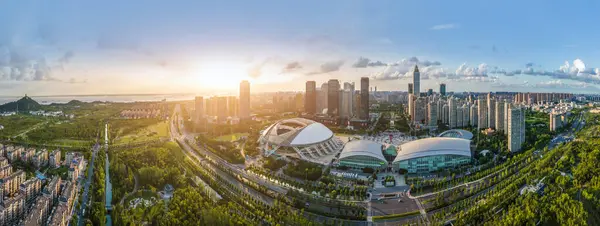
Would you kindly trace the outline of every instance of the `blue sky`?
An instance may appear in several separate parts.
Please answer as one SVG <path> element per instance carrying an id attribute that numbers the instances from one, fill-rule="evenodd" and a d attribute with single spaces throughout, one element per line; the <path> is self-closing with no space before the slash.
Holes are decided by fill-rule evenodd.
<path id="1" fill-rule="evenodd" d="M 363 76 L 369 76 L 378 90 L 405 90 L 410 79 L 410 70 L 416 63 L 422 70 L 422 89 L 435 88 L 438 83 L 446 82 L 450 91 L 522 91 L 598 93 L 600 58 L 599 2 L 595 1 L 434 1 L 354 1 L 348 0 L 306 1 L 152 1 L 46 1 L 0 1 L 0 95 L 32 95 L 112 93 L 234 92 L 240 79 L 250 79 L 255 89 L 261 91 L 302 90 L 305 80 L 315 80 L 320 83 L 332 78 L 355 83 Z"/>

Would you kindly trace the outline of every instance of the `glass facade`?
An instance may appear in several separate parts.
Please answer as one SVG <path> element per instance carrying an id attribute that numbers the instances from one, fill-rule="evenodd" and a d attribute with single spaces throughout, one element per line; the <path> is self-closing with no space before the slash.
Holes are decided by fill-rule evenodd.
<path id="1" fill-rule="evenodd" d="M 424 173 L 431 172 L 443 169 L 451 168 L 465 164 L 471 163 L 471 158 L 467 156 L 451 155 L 438 155 L 436 156 L 429 156 L 418 158 L 411 159 L 400 161 L 396 164 L 396 169 L 406 169 L 410 173 Z"/>
<path id="2" fill-rule="evenodd" d="M 379 169 L 383 169 L 387 167 L 387 162 L 370 156 L 358 155 L 354 156 L 350 156 L 342 159 L 340 159 L 339 164 L 340 166 L 344 166 L 355 169 L 371 168 L 376 170 Z"/>

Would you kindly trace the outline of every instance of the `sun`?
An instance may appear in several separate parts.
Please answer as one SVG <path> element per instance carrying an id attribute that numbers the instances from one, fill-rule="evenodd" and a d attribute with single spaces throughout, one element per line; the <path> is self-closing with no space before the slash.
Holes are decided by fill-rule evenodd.
<path id="1" fill-rule="evenodd" d="M 195 76 L 199 85 L 205 87 L 209 87 L 217 89 L 230 89 L 239 86 L 239 83 L 243 80 L 248 80 L 248 70 L 247 65 L 241 63 L 231 62 L 206 62 L 199 65 Z"/>

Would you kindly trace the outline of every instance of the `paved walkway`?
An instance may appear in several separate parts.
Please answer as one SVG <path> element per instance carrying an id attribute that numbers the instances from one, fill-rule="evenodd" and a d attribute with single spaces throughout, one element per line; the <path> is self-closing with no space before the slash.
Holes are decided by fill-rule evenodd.
<path id="1" fill-rule="evenodd" d="M 138 181 L 138 177 L 136 173 L 137 172 L 132 172 L 134 177 L 135 182 L 134 189 L 132 192 L 128 193 L 124 196 L 122 198 L 119 203 L 120 203 L 121 207 L 122 206 L 125 199 L 134 194 L 137 192 L 139 185 Z"/>

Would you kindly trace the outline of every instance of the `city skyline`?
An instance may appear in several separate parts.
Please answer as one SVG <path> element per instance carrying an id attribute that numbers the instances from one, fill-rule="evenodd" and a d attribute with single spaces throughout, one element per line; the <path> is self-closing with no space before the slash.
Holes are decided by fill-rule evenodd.
<path id="1" fill-rule="evenodd" d="M 493 19 L 485 13 L 490 7 L 475 1 L 457 4 L 442 1 L 412 2 L 380 1 L 376 7 L 365 2 L 329 2 L 319 5 L 320 10 L 313 11 L 316 1 L 288 4 L 266 4 L 234 1 L 206 3 L 189 1 L 178 4 L 151 2 L 127 2 L 107 1 L 100 4 L 85 3 L 43 2 L 34 5 L 23 2 L 7 1 L 0 4 L 1 21 L 0 52 L 1 95 L 39 95 L 124 93 L 224 92 L 235 93 L 240 80 L 248 80 L 260 91 L 301 91 L 308 79 L 320 84 L 331 79 L 358 83 L 361 77 L 371 77 L 371 85 L 383 91 L 404 91 L 411 79 L 410 69 L 418 64 L 421 74 L 420 91 L 436 90 L 440 83 L 447 83 L 449 92 L 473 91 L 560 92 L 594 93 L 599 91 L 598 46 L 595 42 L 600 33 L 589 31 L 580 36 L 569 36 L 556 31 L 562 29 L 580 29 L 594 26 L 593 12 L 598 10 L 598 5 L 543 3 L 544 13 L 525 9 L 540 6 L 532 1 L 515 9 L 510 2 L 494 3 L 492 8 L 499 10 L 511 9 L 524 14 L 527 20 L 516 18 Z M 521 38 L 516 40 L 510 36 L 517 31 Z M 575 18 L 564 12 L 580 12 Z M 426 7 L 432 4 L 439 5 L 434 10 Z M 541 22 L 556 26 L 540 27 Z M 165 14 L 169 19 L 152 15 Z M 231 8 L 232 2 L 240 7 Z"/>

